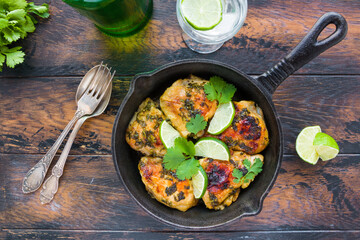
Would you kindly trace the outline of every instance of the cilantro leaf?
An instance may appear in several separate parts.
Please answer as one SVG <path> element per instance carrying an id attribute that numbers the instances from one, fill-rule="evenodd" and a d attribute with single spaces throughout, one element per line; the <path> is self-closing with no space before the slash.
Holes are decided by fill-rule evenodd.
<path id="1" fill-rule="evenodd" d="M 232 175 L 235 179 L 234 180 L 235 183 L 239 183 L 241 178 L 243 177 L 243 173 L 237 168 L 236 168 L 234 169 L 233 170 Z"/>
<path id="2" fill-rule="evenodd" d="M 45 3 L 39 6 L 34 4 L 33 2 L 30 2 L 27 8 L 27 11 L 35 14 L 43 18 L 47 18 L 51 15 L 48 12 L 48 4 Z"/>
<path id="3" fill-rule="evenodd" d="M 167 153 L 165 155 L 163 160 L 165 168 L 169 170 L 175 170 L 185 159 L 185 157 L 181 151 L 181 150 L 174 147 L 167 149 Z"/>
<path id="4" fill-rule="evenodd" d="M 196 114 L 195 118 L 191 118 L 189 122 L 187 124 L 186 122 L 186 127 L 189 132 L 196 134 L 200 131 L 205 129 L 207 124 L 207 123 L 202 115 L 198 114 Z"/>
<path id="5" fill-rule="evenodd" d="M 40 6 L 36 5 L 33 3 L 28 3 L 24 0 L 0 0 L 0 72 L 5 62 L 8 67 L 12 68 L 16 65 L 23 62 L 25 54 L 21 51 L 21 47 L 17 47 L 9 49 L 5 46 L 17 41 L 21 38 L 25 38 L 29 32 L 33 32 L 35 28 L 34 24 L 37 23 L 36 19 L 30 14 L 34 14 L 44 18 L 46 18 L 49 16 L 47 3 Z"/>
<path id="6" fill-rule="evenodd" d="M 191 159 L 184 161 L 178 166 L 176 173 L 177 177 L 181 180 L 189 179 L 198 172 L 199 163 L 196 159 L 192 157 Z"/>
<path id="7" fill-rule="evenodd" d="M 243 163 L 246 168 L 247 170 L 248 168 L 248 172 L 251 166 L 251 163 L 248 159 L 244 159 Z"/>
<path id="8" fill-rule="evenodd" d="M 195 154 L 195 150 L 194 143 L 191 141 L 187 141 L 185 138 L 179 137 L 175 139 L 174 147 L 175 145 L 176 147 L 176 148 L 180 150 L 180 151 L 188 156 L 194 156 Z"/>
<path id="9" fill-rule="evenodd" d="M 235 183 L 239 183 L 241 178 L 244 177 L 244 181 L 246 183 L 247 183 L 251 180 L 255 180 L 254 179 L 262 170 L 263 162 L 258 158 L 256 158 L 252 166 L 251 163 L 248 159 L 244 159 L 243 164 L 246 168 L 248 171 L 246 175 L 244 176 L 243 177 L 243 173 L 237 168 L 234 169 L 232 173 L 232 176 L 235 177 L 234 181 Z"/>
<path id="10" fill-rule="evenodd" d="M 211 101 L 217 100 L 220 104 L 230 102 L 232 98 L 236 91 L 236 87 L 231 84 L 227 84 L 221 77 L 215 76 L 210 78 L 209 82 L 205 84 L 204 89 L 208 99 Z"/>
<path id="11" fill-rule="evenodd" d="M 231 84 L 227 84 L 223 89 L 221 96 L 219 100 L 219 102 L 220 104 L 230 102 L 236 91 L 236 90 L 235 86 Z"/>

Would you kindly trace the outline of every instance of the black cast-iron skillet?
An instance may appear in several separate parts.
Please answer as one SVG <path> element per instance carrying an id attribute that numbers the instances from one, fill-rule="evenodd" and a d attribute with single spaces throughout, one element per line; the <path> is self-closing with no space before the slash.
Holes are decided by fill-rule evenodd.
<path id="1" fill-rule="evenodd" d="M 283 141 L 280 122 L 272 100 L 272 95 L 281 82 L 294 72 L 324 51 L 341 41 L 347 33 L 347 24 L 345 20 L 339 13 L 330 12 L 325 14 L 318 20 L 310 31 L 300 43 L 283 59 L 266 73 L 254 78 L 228 65 L 216 61 L 195 59 L 181 61 L 169 64 L 149 73 L 137 75 L 132 81 L 129 90 L 120 107 L 115 120 L 112 136 L 112 153 L 116 170 L 125 187 L 134 200 L 151 215 L 163 222 L 180 227 L 199 229 L 217 226 L 227 223 L 245 216 L 256 215 L 261 211 L 262 203 L 275 181 L 281 164 L 283 151 Z M 241 190 L 238 200 L 228 207 L 221 211 L 207 210 L 204 205 L 199 205 L 183 212 L 167 207 L 151 197 L 145 189 L 137 166 L 141 156 L 129 147 L 125 140 L 125 133 L 130 120 L 143 100 L 147 97 L 158 99 L 171 84 L 178 79 L 187 77 L 191 74 L 207 79 L 213 76 L 221 76 L 226 82 L 234 84 L 237 88 L 236 99 L 254 100 L 262 109 L 265 117 L 265 121 L 269 132 L 270 144 L 262 153 L 265 159 L 262 173 L 257 176 L 255 180 L 247 189 Z M 337 28 L 331 35 L 318 42 L 319 34 L 330 24 L 334 24 Z"/>

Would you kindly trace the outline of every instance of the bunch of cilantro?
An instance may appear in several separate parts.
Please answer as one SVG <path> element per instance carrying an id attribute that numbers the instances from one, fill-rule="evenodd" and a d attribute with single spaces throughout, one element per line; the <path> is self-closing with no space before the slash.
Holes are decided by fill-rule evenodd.
<path id="1" fill-rule="evenodd" d="M 10 47 L 8 46 L 20 39 L 24 39 L 27 35 L 27 34 L 35 31 L 35 25 L 38 21 L 30 14 L 34 14 L 40 17 L 45 18 L 49 17 L 48 9 L 48 5 L 44 3 L 40 6 L 36 5 L 32 2 L 29 3 L 24 0 L 0 0 L 0 71 L 2 71 L 3 66 L 6 62 L 7 67 L 14 68 L 18 64 L 23 62 L 24 60 L 25 53 L 22 51 L 20 46 Z"/>

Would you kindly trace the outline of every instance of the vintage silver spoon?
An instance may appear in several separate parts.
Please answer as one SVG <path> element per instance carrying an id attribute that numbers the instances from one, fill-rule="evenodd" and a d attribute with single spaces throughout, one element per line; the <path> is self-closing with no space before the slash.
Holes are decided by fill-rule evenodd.
<path id="1" fill-rule="evenodd" d="M 92 114 L 84 116 L 77 121 L 73 130 L 69 137 L 65 146 L 56 164 L 52 170 L 52 175 L 44 182 L 43 187 L 40 194 L 40 200 L 42 204 L 48 203 L 52 200 L 58 189 L 59 182 L 59 178 L 62 176 L 64 167 L 69 153 L 75 138 L 79 130 L 84 122 L 89 118 L 97 116 L 102 114 L 105 110 L 110 100 L 112 89 L 112 84 L 110 84 L 103 98 L 100 103 L 96 109 Z M 110 82 L 115 74 L 115 70 L 111 77 L 109 74 Z M 77 98 L 82 97 L 77 95 Z"/>
<path id="2" fill-rule="evenodd" d="M 24 178 L 22 188 L 23 193 L 30 193 L 36 191 L 41 185 L 45 177 L 49 167 L 57 151 L 70 130 L 78 119 L 80 118 L 79 114 L 75 114 L 75 115 L 62 132 L 58 138 L 53 145 L 43 157 L 34 167 L 30 169 Z M 77 90 L 75 99 L 78 104 L 79 99 L 88 88 L 90 84 L 95 80 L 100 77 L 101 72 L 99 70 L 103 67 L 102 63 L 94 67 L 87 72 L 80 83 Z"/>

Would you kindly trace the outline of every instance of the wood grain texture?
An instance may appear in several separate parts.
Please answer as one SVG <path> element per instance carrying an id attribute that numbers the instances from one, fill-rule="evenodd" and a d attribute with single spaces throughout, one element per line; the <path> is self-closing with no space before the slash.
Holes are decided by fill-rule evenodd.
<path id="1" fill-rule="evenodd" d="M 66 75 L 83 75 L 86 70 L 104 60 L 116 69 L 118 74 L 129 75 L 152 70 L 167 63 L 190 58 L 205 58 L 227 63 L 247 73 L 259 74 L 267 70 L 284 57 L 305 35 L 321 15 L 329 11 L 338 11 L 345 16 L 349 25 L 349 30 L 346 38 L 339 44 L 326 52 L 300 70 L 298 73 L 324 74 L 359 74 L 360 52 L 358 47 L 360 38 L 360 2 L 356 0 L 330 0 L 309 0 L 305 2 L 301 0 L 278 1 L 258 0 L 249 0 L 249 8 L 245 25 L 234 38 L 224 44 L 220 50 L 212 54 L 206 55 L 200 55 L 187 48 L 181 37 L 181 29 L 177 21 L 175 11 L 176 0 L 154 0 L 154 6 L 153 17 L 144 30 L 135 35 L 125 38 L 112 38 L 101 33 L 91 22 L 61 1 L 51 1 L 50 6 L 51 17 L 46 20 L 41 20 L 35 32 L 26 39 L 20 42 L 27 54 L 25 63 L 14 69 L 4 69 L 2 76 L 43 76 Z M 327 30 L 325 34 L 330 35 L 331 30 Z"/>
<path id="2" fill-rule="evenodd" d="M 275 93 L 273 99 L 282 123 L 285 142 L 285 154 L 296 154 L 294 146 L 297 134 L 305 127 L 313 125 L 321 125 L 323 131 L 333 136 L 338 141 L 341 153 L 347 154 L 360 153 L 360 76 L 292 76 L 281 85 Z M 0 97 L 3 101 L 0 105 L 0 153 L 28 153 L 33 154 L 44 153 L 49 149 L 73 115 L 76 109 L 74 97 L 80 78 L 2 78 L 0 82 Z M 71 154 L 110 154 L 112 128 L 117 110 L 128 89 L 131 77 L 114 80 L 112 99 L 109 106 L 103 115 L 88 120 L 81 129 L 71 150 Z"/>
<path id="3" fill-rule="evenodd" d="M 0 171 L 4 178 L 0 202 L 3 207 L 0 213 L 0 224 L 3 229 L 34 229 L 87 230 L 148 231 L 173 231 L 184 230 L 169 226 L 155 220 L 133 201 L 120 182 L 116 173 L 110 156 L 70 156 L 67 163 L 63 176 L 60 181 L 60 188 L 54 200 L 48 205 L 41 205 L 39 201 L 39 192 L 25 195 L 21 192 L 21 182 L 27 170 L 39 159 L 40 155 L 0 154 Z M 360 230 L 360 198 L 359 193 L 360 189 L 359 160 L 360 155 L 346 155 L 327 162 L 320 162 L 314 166 L 306 163 L 294 156 L 285 156 L 277 181 L 264 202 L 263 209 L 259 215 L 238 220 L 224 227 L 218 227 L 211 230 L 220 231 L 259 231 L 326 230 Z"/>
<path id="4" fill-rule="evenodd" d="M 82 239 L 93 240 L 102 239 L 139 239 L 154 240 L 171 239 L 202 240 L 209 239 L 213 240 L 218 239 L 226 239 L 230 240 L 241 239 L 288 239 L 297 240 L 309 239 L 326 240 L 349 239 L 358 239 L 360 236 L 360 231 L 331 231 L 327 232 L 319 231 L 310 232 L 302 231 L 287 232 L 275 231 L 247 232 L 231 232 L 221 233 L 217 232 L 187 233 L 181 232 L 177 233 L 173 232 L 169 233 L 157 232 L 140 232 L 96 231 L 98 232 L 86 231 L 81 232 L 75 231 L 47 231 L 25 230 L 9 230 L 7 233 L 7 240 L 26 239 L 36 239 L 49 240 L 61 238 L 62 239 Z"/>

